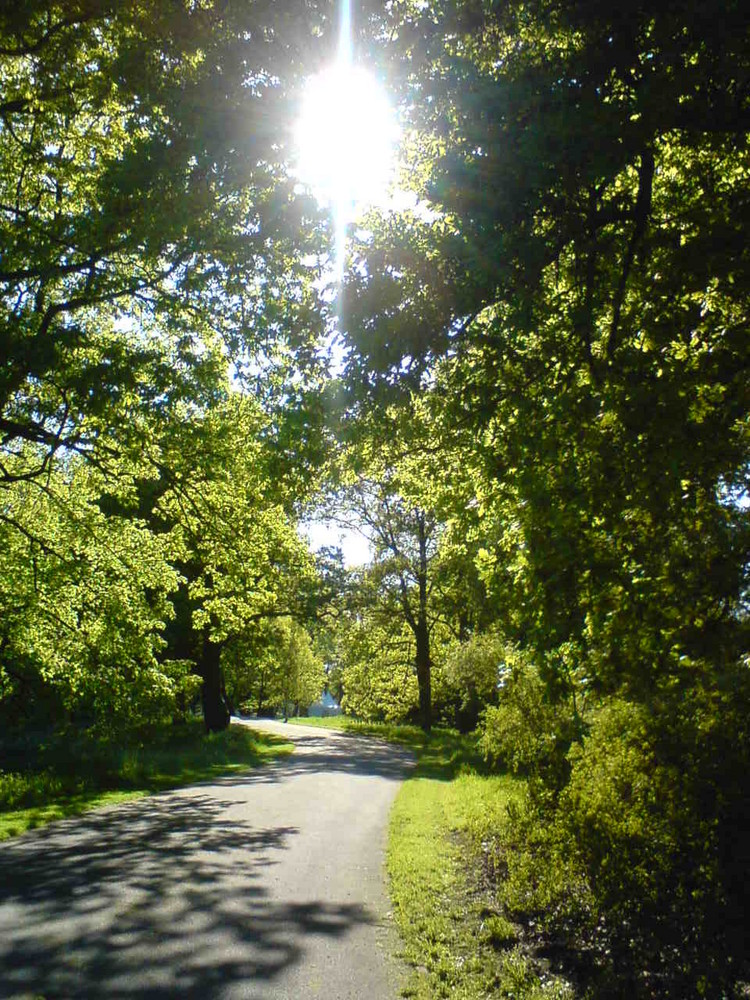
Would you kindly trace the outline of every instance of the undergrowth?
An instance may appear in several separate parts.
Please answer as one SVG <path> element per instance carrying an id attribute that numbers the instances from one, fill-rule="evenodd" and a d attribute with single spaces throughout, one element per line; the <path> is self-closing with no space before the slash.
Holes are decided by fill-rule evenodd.
<path id="1" fill-rule="evenodd" d="M 221 733 L 206 735 L 201 723 L 197 721 L 109 739 L 98 739 L 85 733 L 28 736 L 0 743 L 0 841 L 63 817 L 77 815 L 91 808 L 210 779 L 258 765 L 271 758 L 292 751 L 292 744 L 272 735 L 256 732 L 241 726 L 233 726 Z"/>

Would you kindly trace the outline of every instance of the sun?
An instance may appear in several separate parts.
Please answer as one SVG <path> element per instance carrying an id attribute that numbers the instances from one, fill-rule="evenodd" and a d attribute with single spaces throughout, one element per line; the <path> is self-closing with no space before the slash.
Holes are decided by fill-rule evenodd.
<path id="1" fill-rule="evenodd" d="M 341 58 L 336 64 L 308 81 L 295 131 L 295 174 L 301 183 L 308 186 L 319 202 L 332 210 L 336 222 L 337 244 L 342 240 L 347 226 L 363 209 L 385 205 L 394 172 L 395 153 L 399 132 L 396 118 L 382 87 L 371 73 Z M 343 254 L 343 248 L 337 245 L 337 255 Z"/>
<path id="2" fill-rule="evenodd" d="M 344 201 L 356 207 L 365 207 L 382 202 L 385 198 L 393 170 L 393 156 L 397 132 L 395 118 L 383 89 L 369 72 L 342 61 L 308 81 L 296 130 L 297 174 L 310 187 L 321 202 L 332 204 Z"/>

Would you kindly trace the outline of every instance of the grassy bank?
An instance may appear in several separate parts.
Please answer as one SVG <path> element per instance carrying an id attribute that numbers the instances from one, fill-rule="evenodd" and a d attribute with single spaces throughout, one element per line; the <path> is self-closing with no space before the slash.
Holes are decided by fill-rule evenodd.
<path id="1" fill-rule="evenodd" d="M 572 1000 L 571 987 L 547 972 L 527 946 L 523 929 L 508 921 L 496 896 L 496 881 L 491 852 L 485 849 L 512 822 L 509 808 L 521 798 L 523 783 L 509 775 L 489 774 L 477 751 L 475 737 L 437 729 L 428 737 L 415 727 L 362 723 L 340 718 L 294 721 L 362 733 L 400 742 L 414 748 L 418 765 L 397 796 L 390 818 L 388 869 L 393 912 L 403 941 L 403 956 L 412 969 L 403 994 L 421 1000 L 445 997 L 475 1000 L 492 996 L 520 1000 Z"/>
<path id="2" fill-rule="evenodd" d="M 497 884 L 492 850 L 486 849 L 512 821 L 509 808 L 520 800 L 523 784 L 511 776 L 486 774 L 471 752 L 462 759 L 444 751 L 442 734 L 438 734 L 420 758 L 413 778 L 404 784 L 391 813 L 388 860 L 391 897 L 404 944 L 404 957 L 414 969 L 403 995 L 424 1000 L 446 996 L 471 1000 L 492 996 L 518 1000 L 573 1000 L 569 986 L 549 973 L 528 948 L 524 929 L 508 921 L 496 894 Z"/>
<path id="3" fill-rule="evenodd" d="M 207 735 L 199 721 L 116 740 L 99 740 L 83 735 L 28 738 L 0 746 L 0 841 L 61 818 L 77 815 L 87 810 L 168 789 L 195 783 L 257 766 L 274 757 L 292 751 L 293 745 L 269 734 L 258 733 L 236 725 L 222 733 Z"/>

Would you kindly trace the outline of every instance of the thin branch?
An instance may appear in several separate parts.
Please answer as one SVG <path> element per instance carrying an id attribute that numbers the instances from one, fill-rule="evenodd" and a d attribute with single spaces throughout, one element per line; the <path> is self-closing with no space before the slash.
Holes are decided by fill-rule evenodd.
<path id="1" fill-rule="evenodd" d="M 0 47 L 0 56 L 15 58 L 24 57 L 37 54 L 56 35 L 67 28 L 78 27 L 101 16 L 101 12 L 93 11 L 89 13 L 80 13 L 63 18 L 54 24 L 50 24 L 43 34 L 33 41 L 22 40 L 20 44 L 14 47 Z"/>
<path id="2" fill-rule="evenodd" d="M 645 234 L 651 210 L 652 194 L 655 165 L 653 150 L 648 146 L 642 151 L 639 172 L 639 185 L 633 214 L 634 226 L 626 253 L 622 271 L 615 294 L 613 305 L 613 314 L 606 348 L 607 358 L 611 360 L 616 348 L 622 308 L 628 280 L 638 246 Z"/>
<path id="3" fill-rule="evenodd" d="M 48 555 L 53 556 L 59 559 L 64 563 L 69 561 L 60 553 L 50 546 L 40 538 L 32 533 L 16 520 L 0 511 L 0 520 L 17 530 L 31 543 L 38 546 L 41 551 Z"/>

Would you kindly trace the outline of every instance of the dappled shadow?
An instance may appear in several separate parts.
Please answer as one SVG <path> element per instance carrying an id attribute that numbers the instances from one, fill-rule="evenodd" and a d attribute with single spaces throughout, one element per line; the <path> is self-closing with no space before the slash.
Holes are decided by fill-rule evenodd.
<path id="1" fill-rule="evenodd" d="M 414 764 L 414 755 L 410 750 L 373 738 L 330 732 L 311 734 L 303 730 L 301 734 L 295 731 L 295 726 L 288 726 L 288 739 L 295 741 L 295 751 L 292 755 L 278 759 L 268 766 L 239 774 L 226 779 L 218 779 L 217 784 L 259 783 L 272 782 L 300 775 L 315 773 L 341 773 L 366 778 L 379 777 L 401 782 Z"/>
<path id="2" fill-rule="evenodd" d="M 0 997 L 210 997 L 222 994 L 264 997 L 273 980 L 304 957 L 306 941 L 316 934 L 341 939 L 356 926 L 375 920 L 361 905 L 316 902 L 282 902 L 271 899 L 261 883 L 261 874 L 278 862 L 298 831 L 292 827 L 260 829 L 226 814 L 230 804 L 198 791 L 188 797 L 168 794 L 93 813 L 74 821 L 64 821 L 5 845 L 0 849 Z"/>

